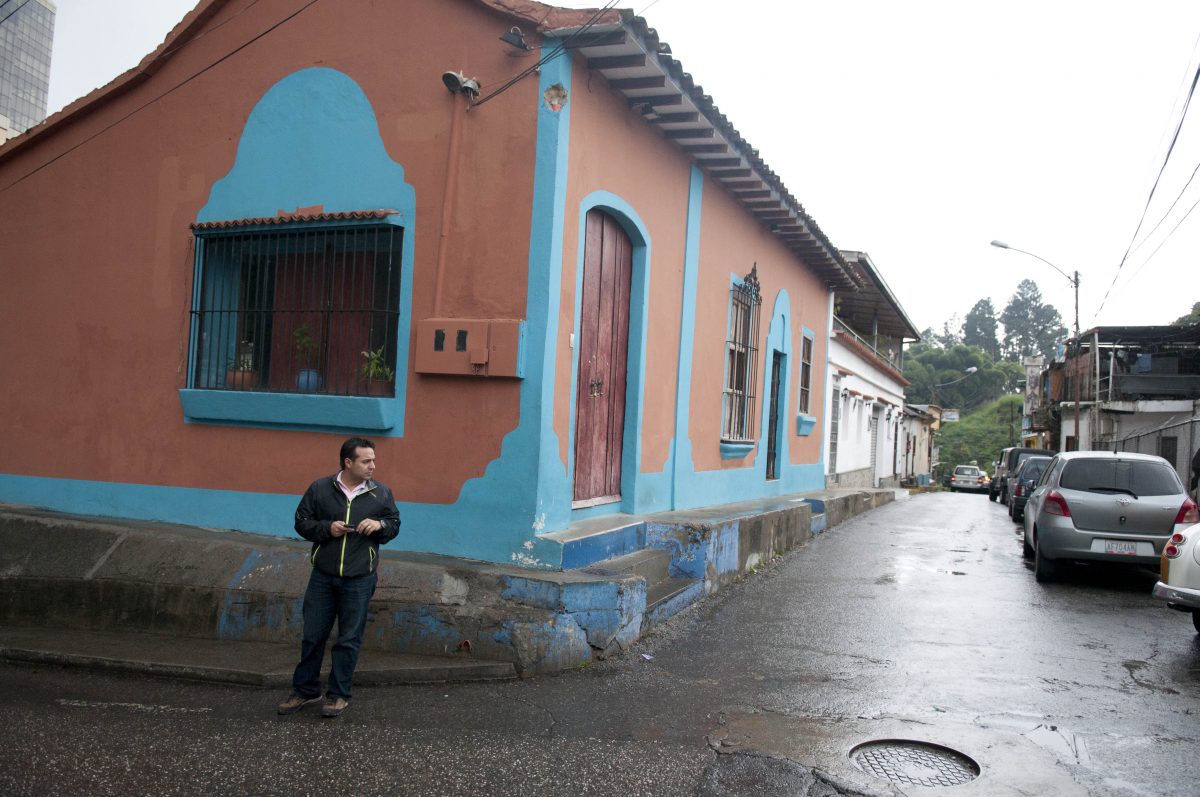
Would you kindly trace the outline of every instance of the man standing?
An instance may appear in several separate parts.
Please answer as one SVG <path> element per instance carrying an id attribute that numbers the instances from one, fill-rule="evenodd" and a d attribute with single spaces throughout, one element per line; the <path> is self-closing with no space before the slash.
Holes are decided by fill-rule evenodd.
<path id="1" fill-rule="evenodd" d="M 352 680 L 368 615 L 368 605 L 376 585 L 379 546 L 395 538 L 401 522 L 394 498 L 389 488 L 373 480 L 376 462 L 373 442 L 362 438 L 350 438 L 341 445 L 339 473 L 313 481 L 296 508 L 295 530 L 312 544 L 310 558 L 313 568 L 303 602 L 304 625 L 300 661 L 294 672 L 292 695 L 278 706 L 279 715 L 291 714 L 322 699 L 320 678 L 325 646 L 336 618 L 339 633 L 332 649 L 332 663 L 322 717 L 337 717 L 347 708 L 352 692 Z"/>

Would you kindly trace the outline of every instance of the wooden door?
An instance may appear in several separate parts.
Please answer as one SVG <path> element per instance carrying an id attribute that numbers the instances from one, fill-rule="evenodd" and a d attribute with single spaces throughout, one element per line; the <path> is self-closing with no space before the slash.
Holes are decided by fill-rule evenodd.
<path id="1" fill-rule="evenodd" d="M 630 285 L 632 266 L 632 246 L 628 237 L 614 219 L 599 210 L 587 213 L 584 258 L 578 368 L 574 490 L 575 503 L 596 504 L 619 499 L 621 492 L 622 447 L 624 427 Z"/>

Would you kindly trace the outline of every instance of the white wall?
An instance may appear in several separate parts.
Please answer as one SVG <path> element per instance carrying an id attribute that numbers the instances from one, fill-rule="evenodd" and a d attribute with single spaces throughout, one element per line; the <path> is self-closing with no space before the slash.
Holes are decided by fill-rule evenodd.
<path id="1" fill-rule="evenodd" d="M 886 478 L 898 472 L 893 454 L 904 399 L 903 386 L 890 374 L 856 351 L 850 349 L 834 336 L 830 342 L 828 383 L 830 387 L 826 411 L 825 438 L 828 444 L 831 427 L 833 401 L 841 401 L 836 471 L 832 471 L 826 458 L 826 476 L 834 475 L 869 468 L 871 460 L 870 420 L 874 412 L 880 420 L 877 442 L 875 479 Z M 835 373 L 840 371 L 848 373 L 841 378 L 838 392 L 833 391 Z M 865 401 L 866 396 L 874 397 L 874 402 Z M 892 411 L 891 419 L 886 418 L 889 407 Z M 898 456 L 903 457 L 903 443 Z M 851 395 L 852 390 L 860 395 Z"/>

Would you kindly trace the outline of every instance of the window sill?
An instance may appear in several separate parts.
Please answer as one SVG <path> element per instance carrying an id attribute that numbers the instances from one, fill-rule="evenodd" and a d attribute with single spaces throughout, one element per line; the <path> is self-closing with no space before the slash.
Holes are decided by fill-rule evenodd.
<path id="1" fill-rule="evenodd" d="M 743 458 L 753 451 L 756 444 L 752 441 L 732 441 L 722 440 L 720 443 L 720 454 L 723 459 L 732 459 Z"/>
<path id="2" fill-rule="evenodd" d="M 392 397 L 360 397 L 219 390 L 181 389 L 179 395 L 186 422 L 240 425 L 264 425 L 303 428 L 330 428 L 381 431 L 392 429 L 396 424 L 398 400 Z"/>
<path id="3" fill-rule="evenodd" d="M 806 436 L 810 435 L 814 428 L 817 420 L 815 416 L 801 414 L 797 416 L 797 436 Z"/>

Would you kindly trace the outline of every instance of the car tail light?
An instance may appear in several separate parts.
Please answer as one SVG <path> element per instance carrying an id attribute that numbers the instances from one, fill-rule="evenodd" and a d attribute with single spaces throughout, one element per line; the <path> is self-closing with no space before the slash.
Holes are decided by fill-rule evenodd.
<path id="1" fill-rule="evenodd" d="M 1018 483 L 1014 491 L 1014 496 L 1019 497 L 1023 496 L 1024 492 L 1023 488 L 1023 484 Z"/>
<path id="2" fill-rule="evenodd" d="M 1181 533 L 1174 533 L 1171 537 L 1163 549 L 1163 556 L 1169 559 L 1174 559 L 1179 557 L 1182 552 L 1181 546 L 1186 538 Z"/>
<path id="3" fill-rule="evenodd" d="M 1050 514 L 1066 517 L 1071 517 L 1071 511 L 1064 497 L 1056 490 L 1052 490 L 1046 494 L 1044 505 L 1044 511 Z"/>
<path id="4" fill-rule="evenodd" d="M 1200 523 L 1200 510 L 1198 510 L 1197 504 L 1188 497 L 1183 503 L 1174 521 L 1176 525 L 1181 524 L 1187 524 Z"/>

